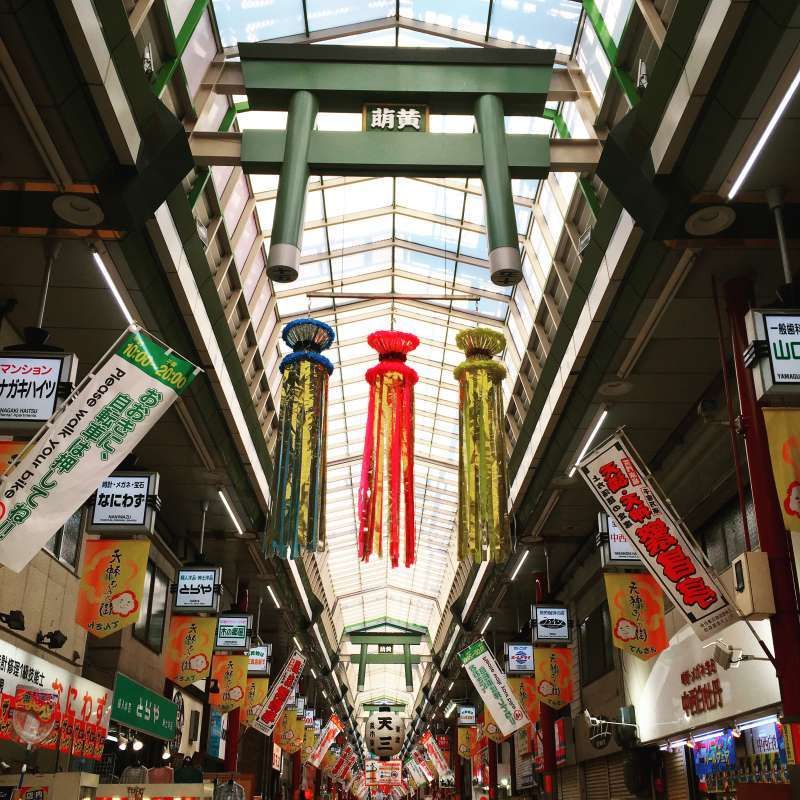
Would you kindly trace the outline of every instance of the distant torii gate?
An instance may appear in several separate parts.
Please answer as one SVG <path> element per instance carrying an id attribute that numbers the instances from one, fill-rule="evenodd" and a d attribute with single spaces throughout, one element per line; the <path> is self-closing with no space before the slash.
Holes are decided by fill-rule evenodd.
<path id="1" fill-rule="evenodd" d="M 240 164 L 247 173 L 280 174 L 267 270 L 272 281 L 288 283 L 298 278 L 308 175 L 439 177 L 481 177 L 485 201 L 491 280 L 503 286 L 520 282 L 522 274 L 511 182 L 512 178 L 545 178 L 549 171 L 581 171 L 595 168 L 601 150 L 598 140 L 552 140 L 547 136 L 505 134 L 504 115 L 542 116 L 552 87 L 555 51 L 534 49 L 398 48 L 239 43 L 240 64 L 226 63 L 215 91 L 247 95 L 250 110 L 288 111 L 286 131 L 247 130 L 236 134 L 192 134 L 191 145 L 197 164 Z M 466 134 L 369 130 L 354 132 L 314 131 L 317 111 L 361 113 L 366 104 L 376 104 L 424 106 L 439 114 L 474 114 L 479 132 Z"/>

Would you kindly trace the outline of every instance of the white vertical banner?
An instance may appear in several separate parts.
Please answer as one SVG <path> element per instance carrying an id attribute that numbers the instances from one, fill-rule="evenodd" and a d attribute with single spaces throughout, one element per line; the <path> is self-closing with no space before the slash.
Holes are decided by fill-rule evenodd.
<path id="1" fill-rule="evenodd" d="M 450 768 L 440 749 L 438 744 L 430 731 L 426 730 L 420 740 L 435 768 L 440 778 L 448 776 L 451 772 Z"/>

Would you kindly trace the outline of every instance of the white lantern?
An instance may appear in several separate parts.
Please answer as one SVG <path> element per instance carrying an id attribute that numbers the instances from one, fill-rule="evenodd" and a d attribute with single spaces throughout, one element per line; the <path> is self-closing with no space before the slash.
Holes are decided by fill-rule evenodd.
<path id="1" fill-rule="evenodd" d="M 366 721 L 366 744 L 369 750 L 377 756 L 390 757 L 397 754 L 402 746 L 405 728 L 404 721 L 398 713 L 394 712 L 387 706 L 381 706 L 378 710 L 372 713 Z"/>

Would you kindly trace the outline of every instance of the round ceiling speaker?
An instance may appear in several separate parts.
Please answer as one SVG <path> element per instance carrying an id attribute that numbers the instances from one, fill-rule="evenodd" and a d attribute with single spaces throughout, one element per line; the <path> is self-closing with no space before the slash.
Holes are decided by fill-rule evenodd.
<path id="1" fill-rule="evenodd" d="M 64 194 L 55 198 L 52 203 L 53 211 L 62 219 L 71 224 L 86 227 L 95 227 L 103 221 L 104 217 L 103 211 L 97 203 L 86 196 L 73 194 Z"/>
<path id="2" fill-rule="evenodd" d="M 736 213 L 732 207 L 721 205 L 715 205 L 700 209 L 689 216 L 684 224 L 687 232 L 694 236 L 709 236 L 718 234 L 730 227 L 736 219 Z"/>

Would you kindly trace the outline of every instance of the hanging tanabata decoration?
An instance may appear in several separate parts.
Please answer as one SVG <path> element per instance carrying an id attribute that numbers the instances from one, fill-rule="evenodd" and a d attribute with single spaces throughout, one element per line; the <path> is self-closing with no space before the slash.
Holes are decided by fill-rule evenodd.
<path id="1" fill-rule="evenodd" d="M 359 499 L 359 557 L 365 561 L 374 553 L 381 557 L 384 508 L 384 495 L 388 493 L 389 546 L 392 567 L 398 567 L 400 559 L 400 526 L 401 506 L 404 513 L 404 529 L 405 533 L 404 564 L 411 567 L 415 560 L 414 486 L 414 386 L 418 378 L 417 372 L 405 363 L 407 354 L 419 345 L 419 340 L 415 335 L 398 331 L 377 331 L 368 336 L 368 344 L 379 353 L 379 363 L 368 370 L 365 376 L 370 388 Z M 384 478 L 389 491 L 384 489 Z"/>
<path id="2" fill-rule="evenodd" d="M 331 346 L 335 336 L 331 326 L 314 319 L 305 318 L 293 321 L 285 326 L 281 337 L 293 352 L 284 357 L 279 367 L 283 377 L 279 427 L 272 495 L 274 499 L 270 533 L 274 552 L 282 558 L 298 558 L 304 548 L 311 551 L 324 549 L 324 512 L 326 461 L 326 433 L 329 377 L 334 367 L 321 352 Z"/>
<path id="3" fill-rule="evenodd" d="M 468 356 L 453 372 L 460 384 L 459 521 L 459 558 L 471 558 L 476 562 L 493 559 L 499 561 L 507 558 L 509 547 L 509 522 L 507 508 L 506 460 L 503 433 L 503 417 L 501 383 L 506 373 L 505 367 L 492 358 L 505 348 L 505 337 L 500 333 L 483 327 L 460 331 L 455 342 Z"/>

